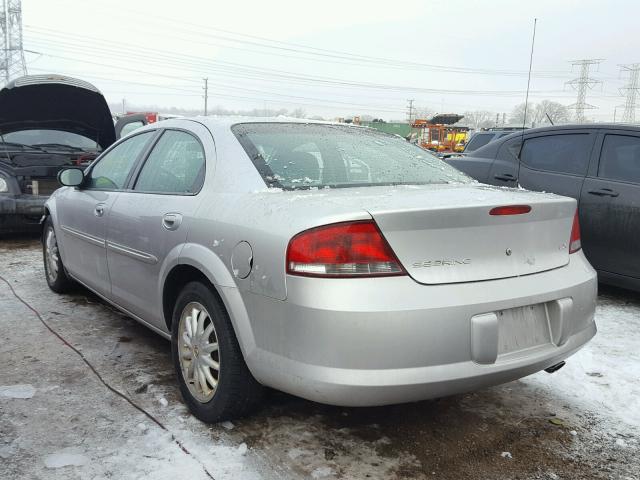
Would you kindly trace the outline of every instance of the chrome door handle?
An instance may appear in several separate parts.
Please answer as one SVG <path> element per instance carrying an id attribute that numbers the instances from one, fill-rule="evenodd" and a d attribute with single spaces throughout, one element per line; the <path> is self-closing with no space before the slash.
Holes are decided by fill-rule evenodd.
<path id="1" fill-rule="evenodd" d="M 176 230 L 180 226 L 182 219 L 182 215 L 178 213 L 166 213 L 162 218 L 162 224 L 165 229 L 170 230 Z"/>
<path id="2" fill-rule="evenodd" d="M 98 217 L 102 217 L 104 213 L 104 205 L 102 204 L 97 204 L 94 210 L 94 215 Z"/>

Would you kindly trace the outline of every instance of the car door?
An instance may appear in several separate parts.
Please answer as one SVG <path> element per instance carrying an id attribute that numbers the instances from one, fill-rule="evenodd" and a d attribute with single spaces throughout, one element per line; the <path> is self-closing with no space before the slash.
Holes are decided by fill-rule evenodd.
<path id="1" fill-rule="evenodd" d="M 162 314 L 162 304 L 159 287 L 159 277 L 165 264 L 176 260 L 185 241 L 197 207 L 202 197 L 199 193 L 203 185 L 207 160 L 205 152 L 214 152 L 213 140 L 208 130 L 198 123 L 192 122 L 189 130 L 164 129 L 147 156 L 140 164 L 130 183 L 130 188 L 119 195 L 112 208 L 107 236 L 107 259 L 111 281 L 113 298 L 116 303 L 153 326 L 166 331 Z"/>
<path id="2" fill-rule="evenodd" d="M 591 157 L 596 135 L 594 130 L 560 130 L 525 136 L 521 150 L 521 139 L 517 137 L 506 141 L 500 148 L 489 175 L 489 182 L 495 185 L 512 186 L 518 185 L 530 190 L 551 192 L 579 199 L 582 185 Z"/>
<path id="3" fill-rule="evenodd" d="M 594 267 L 598 270 L 640 279 L 640 134 L 632 131 L 608 130 L 602 133 L 597 146 L 599 161 L 594 163 L 584 183 L 580 204 L 580 218 L 583 247 L 588 258 Z"/>
<path id="4" fill-rule="evenodd" d="M 65 266 L 72 276 L 105 297 L 110 298 L 110 282 L 106 260 L 105 241 L 106 229 L 110 211 L 119 192 L 124 188 L 137 160 L 153 136 L 154 132 L 144 132 L 117 144 L 97 159 L 85 173 L 85 180 L 79 188 L 65 190 L 64 194 L 56 198 L 58 219 L 62 232 L 62 246 Z"/>

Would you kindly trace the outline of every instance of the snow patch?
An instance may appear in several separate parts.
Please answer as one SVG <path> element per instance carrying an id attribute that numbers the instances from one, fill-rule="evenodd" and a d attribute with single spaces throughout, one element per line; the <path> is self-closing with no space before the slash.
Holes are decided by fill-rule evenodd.
<path id="1" fill-rule="evenodd" d="M 329 467 L 318 467 L 311 472 L 311 477 L 315 479 L 325 478 L 334 475 L 335 472 Z"/>
<path id="2" fill-rule="evenodd" d="M 237 448 L 238 453 L 241 455 L 246 455 L 248 448 L 247 444 L 243 442 Z"/>
<path id="3" fill-rule="evenodd" d="M 47 468 L 54 469 L 61 468 L 67 466 L 82 466 L 89 463 L 89 458 L 79 452 L 78 448 L 71 447 L 55 452 L 44 457 L 44 463 Z"/>
<path id="4" fill-rule="evenodd" d="M 511 453 L 507 451 L 505 451 L 501 453 L 501 457 L 504 458 L 511 459 L 513 458 Z"/>
<path id="5" fill-rule="evenodd" d="M 231 430 L 234 429 L 235 425 L 230 421 L 224 421 L 220 423 L 221 426 L 227 430 Z"/>
<path id="6" fill-rule="evenodd" d="M 15 384 L 17 385 L 0 386 L 0 397 L 16 399 L 28 399 L 32 398 L 35 394 L 36 390 L 32 385 L 28 384 Z"/>

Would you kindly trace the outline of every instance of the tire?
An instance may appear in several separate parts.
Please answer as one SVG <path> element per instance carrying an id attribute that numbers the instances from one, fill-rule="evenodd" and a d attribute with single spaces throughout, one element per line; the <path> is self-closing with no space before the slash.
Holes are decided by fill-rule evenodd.
<path id="1" fill-rule="evenodd" d="M 206 285 L 200 282 L 191 282 L 186 285 L 177 298 L 172 317 L 172 355 L 182 397 L 193 415 L 205 423 L 212 423 L 237 418 L 252 412 L 261 402 L 263 395 L 263 387 L 254 379 L 245 362 L 227 312 L 218 296 Z"/>
<path id="2" fill-rule="evenodd" d="M 73 281 L 69 278 L 67 274 L 59 252 L 56 233 L 50 215 L 45 220 L 42 237 L 43 257 L 45 276 L 48 285 L 51 290 L 60 294 L 68 292 L 73 286 Z"/>

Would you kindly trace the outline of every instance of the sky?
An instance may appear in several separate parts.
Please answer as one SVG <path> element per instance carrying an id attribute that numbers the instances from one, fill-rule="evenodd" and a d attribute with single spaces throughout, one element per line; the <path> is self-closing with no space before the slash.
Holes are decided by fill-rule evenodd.
<path id="1" fill-rule="evenodd" d="M 586 118 L 608 122 L 621 115 L 624 100 L 619 91 L 629 80 L 618 65 L 640 62 L 636 33 L 640 2 L 615 0 L 458 1 L 406 0 L 402 2 L 347 0 L 298 1 L 285 0 L 253 1 L 182 0 L 124 1 L 23 0 L 23 41 L 29 74 L 58 73 L 85 79 L 98 87 L 110 103 L 125 104 L 125 109 L 154 105 L 161 110 L 171 108 L 203 109 L 203 78 L 208 78 L 209 106 L 235 110 L 297 108 L 309 115 L 329 118 L 368 115 L 388 120 L 405 119 L 409 98 L 415 107 L 445 114 L 479 110 L 508 114 L 517 103 L 524 103 L 534 18 L 537 24 L 529 102 L 547 99 L 569 105 L 575 102 L 576 92 L 568 82 L 580 74 L 570 61 L 581 59 L 603 59 L 591 71 L 591 77 L 603 81 L 590 87 L 586 101 L 596 108 L 586 111 Z"/>

